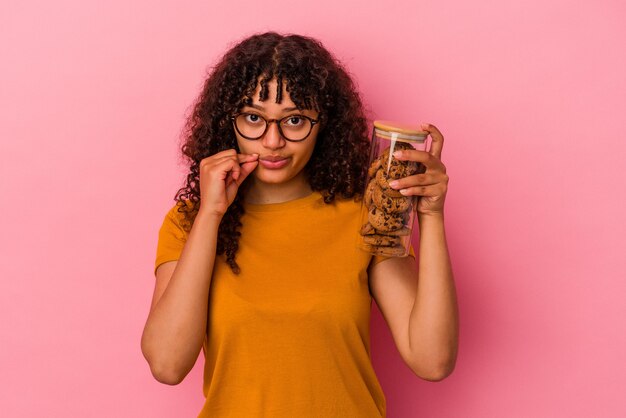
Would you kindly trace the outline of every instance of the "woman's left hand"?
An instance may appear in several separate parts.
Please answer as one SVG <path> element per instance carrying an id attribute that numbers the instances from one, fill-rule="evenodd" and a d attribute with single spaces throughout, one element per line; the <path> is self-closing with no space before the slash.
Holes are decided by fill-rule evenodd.
<path id="1" fill-rule="evenodd" d="M 443 214 L 444 203 L 447 191 L 448 179 L 445 167 L 441 161 L 441 153 L 443 146 L 443 136 L 439 130 L 434 126 L 430 124 L 424 124 L 420 127 L 429 133 L 432 139 L 432 142 L 430 151 L 409 150 L 402 150 L 394 152 L 394 157 L 399 160 L 420 162 L 426 167 L 426 171 L 422 174 L 418 174 L 389 182 L 391 187 L 400 191 L 404 196 L 419 196 L 417 207 L 418 215 Z"/>

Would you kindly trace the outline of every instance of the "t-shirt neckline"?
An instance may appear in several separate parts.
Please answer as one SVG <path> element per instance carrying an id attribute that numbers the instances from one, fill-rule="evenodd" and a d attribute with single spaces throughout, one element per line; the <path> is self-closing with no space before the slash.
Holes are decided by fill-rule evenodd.
<path id="1" fill-rule="evenodd" d="M 271 212 L 288 210 L 308 206 L 313 204 L 323 197 L 320 192 L 314 191 L 312 193 L 304 197 L 278 203 L 262 204 L 252 204 L 244 202 L 244 208 L 246 212 Z"/>

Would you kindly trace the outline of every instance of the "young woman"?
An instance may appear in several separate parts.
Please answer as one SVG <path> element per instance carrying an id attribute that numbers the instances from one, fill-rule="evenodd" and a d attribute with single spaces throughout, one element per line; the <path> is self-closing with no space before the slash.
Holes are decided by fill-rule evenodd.
<path id="1" fill-rule="evenodd" d="M 370 360 L 369 322 L 372 298 L 376 301 L 392 333 L 400 355 L 416 376 L 437 382 L 452 373 L 457 354 L 458 322 L 455 290 L 445 236 L 443 211 L 448 179 L 440 157 L 444 138 L 434 125 L 423 125 L 432 138 L 431 152 L 404 150 L 396 158 L 422 162 L 427 172 L 398 180 L 391 186 L 408 196 L 418 196 L 419 268 L 414 257 L 392 258 L 373 256 L 355 247 L 359 229 L 360 194 L 363 190 L 369 146 L 368 133 L 360 97 L 346 71 L 318 41 L 303 36 L 268 33 L 251 36 L 228 51 L 209 76 L 187 125 L 188 136 L 181 150 L 191 163 L 185 186 L 176 194 L 176 204 L 167 214 L 160 230 L 155 267 L 156 283 L 152 304 L 140 345 L 157 381 L 178 385 L 191 370 L 202 348 L 205 358 L 203 393 L 207 396 L 200 417 L 385 417 L 387 404 Z"/>

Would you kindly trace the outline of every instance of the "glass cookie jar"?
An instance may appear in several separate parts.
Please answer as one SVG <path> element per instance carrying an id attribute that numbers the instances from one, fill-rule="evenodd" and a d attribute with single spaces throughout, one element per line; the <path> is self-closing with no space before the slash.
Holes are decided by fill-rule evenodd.
<path id="1" fill-rule="evenodd" d="M 427 132 L 415 127 L 388 121 L 374 121 L 366 184 L 361 205 L 361 216 L 359 236 L 359 247 L 375 255 L 398 257 L 403 257 L 409 254 L 413 226 L 418 196 L 405 196 L 389 186 L 389 181 L 425 172 L 425 168 L 422 163 L 410 161 L 401 161 L 393 157 L 393 152 L 404 149 L 427 150 Z"/>

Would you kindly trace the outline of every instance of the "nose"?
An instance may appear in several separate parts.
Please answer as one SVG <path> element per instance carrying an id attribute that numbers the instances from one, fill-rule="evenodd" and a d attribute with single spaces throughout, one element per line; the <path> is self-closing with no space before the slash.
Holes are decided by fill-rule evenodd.
<path id="1" fill-rule="evenodd" d="M 266 132 L 262 139 L 263 146 L 269 149 L 276 149 L 281 148 L 285 145 L 286 141 L 281 135 L 278 128 L 278 120 L 270 122 Z"/>

